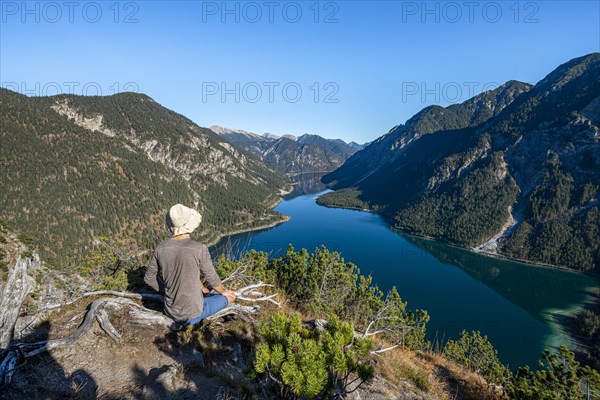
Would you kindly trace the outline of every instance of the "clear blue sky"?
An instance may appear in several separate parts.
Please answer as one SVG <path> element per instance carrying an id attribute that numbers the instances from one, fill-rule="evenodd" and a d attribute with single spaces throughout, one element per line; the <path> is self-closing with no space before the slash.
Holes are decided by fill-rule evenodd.
<path id="1" fill-rule="evenodd" d="M 178 2 L 145 1 L 117 2 L 41 2 L 1 1 L 0 76 L 1 86 L 35 95 L 54 94 L 58 91 L 92 94 L 101 89 L 103 95 L 129 89 L 147 94 L 163 105 L 185 115 L 204 127 L 215 124 L 257 132 L 302 134 L 307 132 L 361 142 L 373 140 L 428 105 L 458 103 L 483 90 L 512 79 L 535 83 L 560 64 L 572 58 L 600 51 L 600 1 L 510 1 L 436 2 L 408 1 L 370 2 L 348 1 L 326 2 L 261 1 L 253 2 Z"/>

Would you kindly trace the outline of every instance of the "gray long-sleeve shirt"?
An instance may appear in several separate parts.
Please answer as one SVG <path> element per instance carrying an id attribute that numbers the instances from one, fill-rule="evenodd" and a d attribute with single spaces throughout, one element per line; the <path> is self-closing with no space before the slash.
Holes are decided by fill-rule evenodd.
<path id="1" fill-rule="evenodd" d="M 156 248 L 150 261 L 149 266 L 144 278 L 144 282 L 157 291 L 164 291 L 165 300 L 164 305 L 165 313 L 175 319 L 181 321 L 199 317 L 203 310 L 203 295 L 200 282 L 205 281 L 210 288 L 218 287 L 221 282 L 214 268 L 207 246 L 188 238 L 189 239 L 170 239 L 159 244 Z"/>

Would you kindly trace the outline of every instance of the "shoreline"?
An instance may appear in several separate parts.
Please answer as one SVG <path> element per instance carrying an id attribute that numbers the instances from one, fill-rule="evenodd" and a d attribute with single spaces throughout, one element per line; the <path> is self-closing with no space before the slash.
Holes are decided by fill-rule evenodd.
<path id="1" fill-rule="evenodd" d="M 234 231 L 221 234 L 215 239 L 207 243 L 207 247 L 211 247 L 215 245 L 222 239 L 227 236 L 236 235 L 236 234 L 263 230 L 268 229 L 287 222 L 291 220 L 291 217 L 285 215 L 284 218 L 278 221 L 275 221 L 267 225 L 259 226 L 258 227 L 246 228 Z"/>
<path id="2" fill-rule="evenodd" d="M 237 230 L 220 234 L 214 239 L 207 243 L 206 244 L 207 247 L 212 247 L 214 246 L 225 237 L 241 233 L 256 231 L 258 231 L 271 228 L 276 226 L 287 222 L 291 220 L 291 217 L 284 214 L 282 219 L 272 222 L 268 224 L 255 227 L 244 228 Z M 283 199 L 281 197 L 275 201 L 275 202 L 268 206 L 272 211 Z"/>
<path id="3" fill-rule="evenodd" d="M 511 257 L 501 254 L 482 251 L 476 251 L 471 248 L 465 247 L 448 242 L 440 238 L 412 233 L 395 227 L 389 221 L 389 215 L 384 214 L 368 209 L 363 209 L 355 207 L 345 207 L 333 205 L 326 205 L 317 203 L 321 207 L 344 209 L 356 211 L 362 211 L 378 215 L 387 223 L 389 228 L 400 233 L 413 236 L 418 238 L 437 241 L 449 246 L 467 251 L 471 253 L 502 260 L 510 261 L 537 267 L 547 268 L 559 270 L 567 272 L 583 274 L 589 276 L 600 277 L 600 273 L 578 270 L 563 266 L 550 264 L 528 260 Z"/>

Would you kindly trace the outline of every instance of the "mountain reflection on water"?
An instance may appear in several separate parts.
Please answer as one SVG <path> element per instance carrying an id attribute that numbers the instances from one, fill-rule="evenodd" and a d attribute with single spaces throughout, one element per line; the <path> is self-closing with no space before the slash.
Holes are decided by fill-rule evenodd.
<path id="1" fill-rule="evenodd" d="M 294 176 L 292 178 L 294 182 L 294 186 L 292 191 L 286 195 L 282 196 L 284 200 L 290 200 L 294 198 L 299 196 L 313 194 L 321 192 L 328 188 L 321 182 L 321 179 L 324 174 L 322 173 L 302 173 Z"/>
<path id="2" fill-rule="evenodd" d="M 561 309 L 564 305 L 581 303 L 588 293 L 583 289 L 594 284 L 595 278 L 587 275 L 558 269 L 531 265 L 482 255 L 463 249 L 447 245 L 438 241 L 421 238 L 408 235 L 402 235 L 406 240 L 429 253 L 442 263 L 458 267 L 514 304 L 526 309 L 530 313 L 538 318 L 543 319 L 548 309 Z"/>

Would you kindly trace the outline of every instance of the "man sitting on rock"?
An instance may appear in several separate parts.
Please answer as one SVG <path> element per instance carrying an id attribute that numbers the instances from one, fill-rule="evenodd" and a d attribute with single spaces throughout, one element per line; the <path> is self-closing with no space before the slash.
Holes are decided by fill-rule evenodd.
<path id="1" fill-rule="evenodd" d="M 214 268 L 207 246 L 191 239 L 190 235 L 200 224 L 202 217 L 196 210 L 177 204 L 172 207 L 167 215 L 167 226 L 174 237 L 159 244 L 154 251 L 144 278 L 144 282 L 157 291 L 164 292 L 164 312 L 177 322 L 185 324 L 195 324 L 221 310 L 235 300 L 235 294 L 231 291 L 224 288 Z M 209 294 L 203 283 L 203 281 L 212 289 L 220 294 Z"/>

